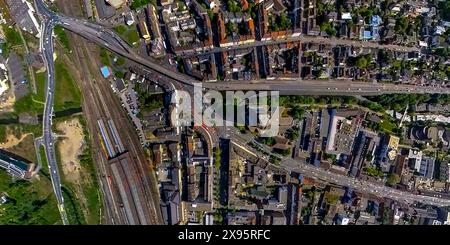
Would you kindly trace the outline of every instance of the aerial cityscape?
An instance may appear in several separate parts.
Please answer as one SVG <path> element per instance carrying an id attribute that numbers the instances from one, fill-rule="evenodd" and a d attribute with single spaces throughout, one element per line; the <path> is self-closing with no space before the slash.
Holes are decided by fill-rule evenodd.
<path id="1" fill-rule="evenodd" d="M 78 0 L 0 0 L 0 225 L 450 225 L 450 0 Z"/>

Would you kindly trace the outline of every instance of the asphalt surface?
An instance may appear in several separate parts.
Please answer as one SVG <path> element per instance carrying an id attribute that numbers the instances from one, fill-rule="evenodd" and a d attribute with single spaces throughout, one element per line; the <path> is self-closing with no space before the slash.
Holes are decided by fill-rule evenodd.
<path id="1" fill-rule="evenodd" d="M 63 224 L 65 225 L 69 224 L 66 212 L 64 206 L 64 200 L 61 188 L 61 182 L 57 164 L 54 143 L 54 139 L 52 129 L 52 122 L 54 98 L 55 79 L 54 63 L 53 56 L 54 50 L 52 33 L 53 35 L 54 20 L 46 18 L 42 26 L 42 30 L 40 40 L 40 46 L 46 68 L 47 68 L 46 97 L 43 118 L 43 132 L 42 143 L 44 146 L 53 188 L 56 197 L 59 210 Z"/>
<path id="2" fill-rule="evenodd" d="M 399 85 L 388 83 L 358 82 L 346 80 L 330 80 L 326 81 L 320 80 L 285 80 L 269 80 L 238 82 L 225 82 L 203 83 L 203 87 L 225 91 L 229 90 L 232 91 L 238 90 L 245 91 L 249 90 L 262 91 L 278 91 L 283 95 L 294 95 L 298 94 L 309 95 L 372 95 L 385 94 L 408 93 L 417 93 L 421 94 L 426 93 L 435 93 L 446 94 L 450 93 L 450 88 L 413 85 Z"/>

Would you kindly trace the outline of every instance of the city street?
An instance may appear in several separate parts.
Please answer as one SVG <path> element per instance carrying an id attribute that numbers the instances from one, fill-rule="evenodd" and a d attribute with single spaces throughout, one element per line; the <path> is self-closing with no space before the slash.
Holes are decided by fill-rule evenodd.
<path id="1" fill-rule="evenodd" d="M 62 220 L 64 225 L 69 224 L 66 212 L 64 206 L 64 200 L 61 188 L 61 182 L 57 164 L 54 143 L 54 138 L 52 130 L 53 105 L 54 101 L 55 76 L 53 54 L 54 53 L 53 38 L 52 34 L 53 32 L 54 23 L 52 19 L 47 19 L 42 26 L 42 29 L 40 41 L 40 49 L 43 54 L 43 58 L 47 71 L 46 94 L 46 98 L 43 117 L 43 142 L 53 188 L 57 201 Z"/>
<path id="2" fill-rule="evenodd" d="M 385 45 L 377 43 L 364 41 L 343 39 L 331 38 L 327 38 L 320 36 L 310 36 L 298 35 L 300 36 L 265 40 L 266 41 L 261 41 L 257 40 L 251 43 L 238 45 L 238 44 L 227 47 L 215 47 L 211 49 L 199 50 L 191 50 L 183 51 L 182 57 L 187 58 L 189 57 L 229 51 L 244 49 L 262 46 L 271 45 L 281 44 L 291 42 L 311 42 L 335 46 L 342 45 L 350 45 L 354 47 L 367 48 L 387 49 L 388 50 L 405 52 L 418 51 L 420 50 L 415 47 L 408 47 L 396 45 Z"/>

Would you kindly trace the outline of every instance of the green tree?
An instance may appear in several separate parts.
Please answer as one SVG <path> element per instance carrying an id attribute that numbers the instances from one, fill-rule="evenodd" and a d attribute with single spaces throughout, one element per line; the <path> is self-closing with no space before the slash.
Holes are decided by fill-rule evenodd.
<path id="1" fill-rule="evenodd" d="M 235 26 L 232 22 L 228 22 L 228 24 L 227 22 L 225 26 L 226 28 L 226 32 L 228 36 L 232 35 L 232 34 L 235 30 Z"/>
<path id="2" fill-rule="evenodd" d="M 336 160 L 337 156 L 333 154 L 325 153 L 323 153 L 323 158 L 325 159 L 329 159 L 333 161 L 334 162 Z"/>
<path id="3" fill-rule="evenodd" d="M 335 194 L 328 192 L 325 195 L 325 200 L 328 204 L 333 205 L 337 204 L 337 203 L 339 200 L 339 196 Z"/>
<path id="4" fill-rule="evenodd" d="M 320 24 L 320 29 L 322 32 L 326 32 L 329 36 L 336 36 L 336 30 L 333 26 L 329 21 L 325 21 Z"/>
<path id="5" fill-rule="evenodd" d="M 439 56 L 443 57 L 444 58 L 448 58 L 449 54 L 450 53 L 448 48 L 442 47 L 438 47 L 440 48 L 435 49 L 434 53 Z"/>
<path id="6" fill-rule="evenodd" d="M 265 138 L 260 138 L 261 143 L 269 146 L 273 146 L 275 144 L 275 140 L 271 137 L 263 137 Z"/>
<path id="7" fill-rule="evenodd" d="M 379 177 L 380 177 L 384 176 L 383 172 L 375 167 L 364 167 L 363 170 L 364 173 L 370 176 Z"/>
<path id="8" fill-rule="evenodd" d="M 401 17 L 396 21 L 395 30 L 398 33 L 402 35 L 406 34 L 406 32 L 410 23 L 409 19 L 406 17 Z"/>
<path id="9" fill-rule="evenodd" d="M 298 130 L 290 129 L 286 132 L 287 139 L 292 140 L 292 141 L 297 139 L 299 137 L 299 133 Z"/>
<path id="10" fill-rule="evenodd" d="M 439 1 L 438 5 L 440 10 L 440 13 L 443 19 L 447 21 L 450 21 L 450 1 L 448 0 L 444 0 L 446 1 Z"/>
<path id="11" fill-rule="evenodd" d="M 124 78 L 125 75 L 124 72 L 120 71 L 115 71 L 114 74 L 117 78 Z"/>
<path id="12" fill-rule="evenodd" d="M 277 152 L 283 156 L 287 156 L 291 154 L 291 149 L 278 149 Z"/>
<path id="13" fill-rule="evenodd" d="M 117 25 L 119 26 L 115 26 L 113 29 L 114 31 L 121 35 L 125 33 L 127 30 L 127 28 L 123 25 Z"/>
<path id="14" fill-rule="evenodd" d="M 215 152 L 214 161 L 215 159 L 215 167 L 217 171 L 219 171 L 221 166 L 221 151 L 219 147 L 216 147 Z"/>
<path id="15" fill-rule="evenodd" d="M 380 49 L 378 53 L 378 60 L 381 62 L 385 62 L 390 63 L 392 60 L 392 54 L 390 50 L 382 49 Z"/>
<path id="16" fill-rule="evenodd" d="M 211 21 L 215 20 L 214 19 L 214 13 L 210 10 L 212 9 L 208 9 L 207 12 L 208 15 Z"/>
<path id="17" fill-rule="evenodd" d="M 272 15 L 269 18 L 269 30 L 273 32 L 275 32 L 279 31 L 280 27 L 279 29 L 278 23 Z"/>
<path id="18" fill-rule="evenodd" d="M 357 58 L 356 62 L 356 66 L 359 68 L 363 69 L 367 67 L 368 62 L 366 58 L 362 56 L 361 56 Z"/>
<path id="19" fill-rule="evenodd" d="M 277 16 L 277 21 L 280 25 L 280 28 L 283 30 L 289 29 L 291 27 L 291 23 L 290 19 L 287 18 L 286 14 L 282 13 L 281 14 Z"/>
<path id="20" fill-rule="evenodd" d="M 392 186 L 398 184 L 400 181 L 400 176 L 396 174 L 390 174 L 387 179 L 387 184 L 391 185 Z"/>
<path id="21" fill-rule="evenodd" d="M 290 111 L 290 114 L 294 119 L 299 120 L 301 119 L 305 111 L 306 110 L 302 107 L 298 105 L 294 105 Z"/>
<path id="22" fill-rule="evenodd" d="M 232 12 L 234 13 L 239 12 L 241 11 L 241 7 L 239 6 L 238 5 L 236 1 L 232 0 L 228 0 L 227 3 L 227 7 L 228 11 Z"/>

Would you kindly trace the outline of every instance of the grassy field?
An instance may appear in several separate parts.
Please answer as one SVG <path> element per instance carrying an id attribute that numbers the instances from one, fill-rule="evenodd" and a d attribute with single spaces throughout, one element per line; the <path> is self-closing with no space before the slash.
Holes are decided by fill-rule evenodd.
<path id="1" fill-rule="evenodd" d="M 396 128 L 396 124 L 392 122 L 387 118 L 383 120 L 380 124 L 380 129 L 384 132 L 394 132 L 392 131 Z"/>
<path id="2" fill-rule="evenodd" d="M 35 151 L 34 143 L 34 139 L 35 139 L 33 135 L 27 135 L 21 143 L 16 146 L 13 147 L 9 149 L 8 150 L 35 163 L 36 161 L 37 163 L 37 157 Z"/>
<path id="3" fill-rule="evenodd" d="M 28 112 L 42 113 L 44 109 L 45 95 L 46 72 L 36 73 L 35 71 L 35 78 L 37 94 L 33 94 L 31 93 L 17 100 L 14 105 L 14 111 L 17 115 L 21 113 Z"/>
<path id="4" fill-rule="evenodd" d="M 0 137 L 0 141 L 4 141 L 8 132 L 13 134 L 18 138 L 23 134 L 30 133 L 34 134 L 37 138 L 38 137 L 42 134 L 42 130 L 41 125 L 37 125 L 19 124 L 12 124 L 8 125 L 0 125 L 0 134 L 1 136 L 5 135 L 5 138 Z"/>
<path id="5" fill-rule="evenodd" d="M 23 97 L 17 100 L 14 105 L 14 111 L 17 115 L 18 114 L 25 112 L 33 112 L 42 113 L 44 108 L 44 105 L 41 103 L 34 101 L 33 100 L 34 96 L 31 94 L 28 95 Z"/>
<path id="6" fill-rule="evenodd" d="M 100 192 L 99 185 L 97 180 L 96 171 L 93 161 L 92 156 L 90 140 L 89 133 L 86 120 L 84 118 L 80 118 L 80 123 L 82 124 L 85 137 L 85 143 L 87 144 L 83 152 L 80 157 L 80 161 L 81 165 L 86 171 L 87 177 L 91 180 L 89 184 L 83 188 L 84 194 L 87 199 L 87 206 L 90 215 L 87 218 L 88 224 L 98 224 L 100 219 L 100 210 L 102 205 Z"/>
<path id="7" fill-rule="evenodd" d="M 72 108 L 79 108 L 81 105 L 81 93 L 73 77 L 69 72 L 68 69 L 64 63 L 58 60 L 55 64 L 56 77 L 55 94 L 55 111 L 65 110 Z"/>
<path id="8" fill-rule="evenodd" d="M 131 44 L 133 44 L 139 41 L 139 34 L 135 28 L 134 30 L 130 30 L 127 34 L 126 36 L 126 40 Z"/>
<path id="9" fill-rule="evenodd" d="M 54 108 L 56 112 L 72 108 L 77 108 L 81 107 L 81 93 L 72 75 L 69 71 L 66 65 L 62 62 L 57 60 L 55 63 L 56 80 L 55 89 L 55 101 Z M 35 73 L 37 93 L 35 94 L 29 94 L 16 101 L 14 105 L 14 111 L 17 115 L 26 112 L 35 112 L 39 114 L 43 112 L 45 99 L 46 73 Z"/>
<path id="10" fill-rule="evenodd" d="M 66 32 L 62 27 L 58 25 L 54 28 L 54 32 L 58 39 L 58 40 L 62 45 L 65 49 L 70 50 L 70 45 L 68 36 Z"/>
<path id="11" fill-rule="evenodd" d="M 113 28 L 115 32 L 116 32 L 125 40 L 131 45 L 139 41 L 140 37 L 139 38 L 139 33 L 136 25 L 131 25 L 133 26 L 128 27 L 124 25 L 118 25 Z"/>
<path id="12" fill-rule="evenodd" d="M 36 89 L 37 93 L 33 96 L 34 100 L 39 101 L 44 103 L 45 101 L 45 93 L 46 77 L 46 73 L 44 72 L 40 72 L 42 73 L 35 73 Z"/>
<path id="13" fill-rule="evenodd" d="M 126 26 L 122 25 L 117 25 L 119 26 L 116 26 L 112 29 L 116 32 L 121 35 L 123 35 L 128 30 Z"/>

